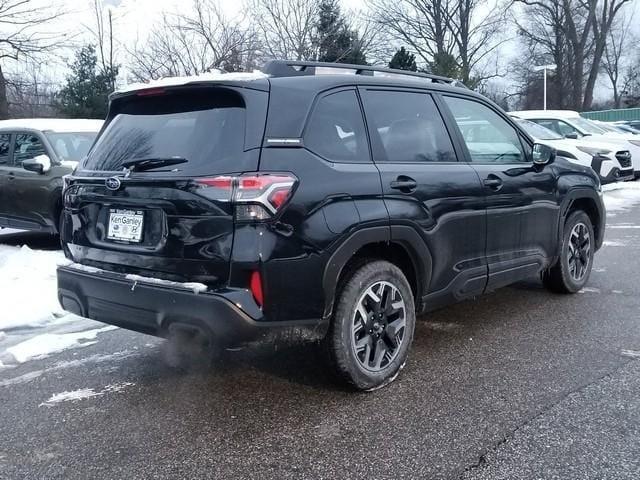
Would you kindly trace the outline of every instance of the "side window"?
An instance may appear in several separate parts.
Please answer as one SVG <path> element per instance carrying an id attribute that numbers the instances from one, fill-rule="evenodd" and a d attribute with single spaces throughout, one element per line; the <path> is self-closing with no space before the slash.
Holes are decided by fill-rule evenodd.
<path id="1" fill-rule="evenodd" d="M 0 165 L 5 165 L 9 163 L 10 159 L 9 160 L 10 144 L 11 134 L 0 134 Z"/>
<path id="2" fill-rule="evenodd" d="M 37 156 L 45 154 L 45 149 L 40 139 L 36 136 L 32 134 L 17 134 L 16 137 L 14 149 L 14 165 L 21 165 L 24 160 L 31 159 Z"/>
<path id="3" fill-rule="evenodd" d="M 558 125 L 559 133 L 564 136 L 568 134 L 574 133 L 578 135 L 580 137 L 582 136 L 574 127 L 563 121 L 557 121 Z"/>
<path id="4" fill-rule="evenodd" d="M 304 139 L 305 147 L 320 156 L 330 161 L 365 163 L 370 161 L 367 139 L 361 109 L 355 91 L 351 90 L 345 90 L 325 96 L 319 99 L 313 111 L 305 130 Z"/>
<path id="5" fill-rule="evenodd" d="M 364 99 L 367 118 L 373 137 L 377 134 L 379 138 L 374 140 L 386 156 L 381 161 L 405 163 L 414 162 L 453 162 L 457 161 L 449 135 L 445 127 L 444 122 L 431 96 L 424 93 L 372 90 L 366 92 Z"/>
<path id="6" fill-rule="evenodd" d="M 561 135 L 564 135 L 561 131 L 557 121 L 555 120 L 539 120 L 537 119 L 532 121 Z"/>
<path id="7" fill-rule="evenodd" d="M 471 162 L 488 163 L 507 163 L 528 162 L 517 131 L 509 123 L 490 108 L 478 102 L 457 97 L 444 96 L 444 98 L 454 117 L 471 156 Z"/>

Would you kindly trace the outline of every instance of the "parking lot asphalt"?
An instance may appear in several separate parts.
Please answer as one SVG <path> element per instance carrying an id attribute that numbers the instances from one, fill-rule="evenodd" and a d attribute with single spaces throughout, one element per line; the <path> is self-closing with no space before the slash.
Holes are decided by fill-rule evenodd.
<path id="1" fill-rule="evenodd" d="M 211 367 L 171 368 L 162 340 L 118 329 L 101 333 L 94 344 L 0 370 L 0 478 L 14 479 L 215 478 L 325 478 L 380 479 L 387 478 L 508 479 L 551 478 L 638 479 L 640 470 L 640 210 L 632 210 L 609 217 L 605 246 L 597 255 L 590 282 L 583 292 L 569 297 L 546 292 L 536 278 L 424 316 L 419 320 L 410 359 L 398 380 L 386 388 L 369 394 L 352 393 L 336 385 L 326 371 L 315 346 L 261 346 L 231 352 Z"/>

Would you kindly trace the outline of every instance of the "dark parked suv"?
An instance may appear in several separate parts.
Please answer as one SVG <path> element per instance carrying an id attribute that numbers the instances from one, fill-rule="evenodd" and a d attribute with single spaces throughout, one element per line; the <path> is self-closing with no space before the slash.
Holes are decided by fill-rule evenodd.
<path id="1" fill-rule="evenodd" d="M 4 227 L 58 233 L 62 207 L 62 198 L 63 176 L 71 173 L 80 160 L 86 155 L 103 123 L 101 120 L 76 119 L 16 119 L 0 121 L 0 229 Z"/>
<path id="2" fill-rule="evenodd" d="M 321 339 L 333 367 L 341 377 L 359 389 L 374 389 L 393 381 L 407 360 L 417 314 L 540 274 L 545 285 L 556 292 L 577 293 L 588 280 L 595 251 L 602 245 L 605 217 L 598 178 L 591 169 L 557 158 L 551 148 L 536 144 L 502 110 L 483 97 L 441 77 L 357 66 L 277 61 L 266 65 L 263 75 L 221 75 L 171 80 L 114 94 L 106 124 L 85 161 L 68 181 L 64 194 L 63 248 L 70 263 L 58 269 L 59 297 L 64 309 L 87 317 L 160 337 L 179 331 L 229 345 L 278 336 Z"/>

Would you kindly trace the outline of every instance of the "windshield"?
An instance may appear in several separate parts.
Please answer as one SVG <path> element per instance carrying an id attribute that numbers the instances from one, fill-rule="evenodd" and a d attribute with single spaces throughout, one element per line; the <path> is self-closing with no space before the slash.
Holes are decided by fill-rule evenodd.
<path id="1" fill-rule="evenodd" d="M 245 109 L 241 97 L 235 93 L 218 90 L 207 94 L 201 93 L 178 93 L 147 97 L 136 97 L 124 101 L 99 138 L 83 166 L 84 170 L 103 171 L 122 171 L 126 162 L 139 159 L 182 158 L 187 162 L 156 169 L 152 171 L 170 170 L 194 176 L 246 170 L 240 154 L 244 151 Z"/>
<path id="2" fill-rule="evenodd" d="M 578 128 L 584 132 L 590 134 L 601 134 L 605 133 L 605 130 L 601 128 L 596 124 L 589 120 L 581 117 L 576 117 L 569 120 Z"/>
<path id="3" fill-rule="evenodd" d="M 564 137 L 551 130 L 544 127 L 531 121 L 521 119 L 516 121 L 527 133 L 535 139 L 544 140 L 556 140 L 563 139 Z"/>
<path id="4" fill-rule="evenodd" d="M 54 149 L 56 154 L 61 161 L 68 161 L 79 162 L 86 156 L 95 139 L 97 132 L 56 133 L 54 132 L 44 132 Z"/>

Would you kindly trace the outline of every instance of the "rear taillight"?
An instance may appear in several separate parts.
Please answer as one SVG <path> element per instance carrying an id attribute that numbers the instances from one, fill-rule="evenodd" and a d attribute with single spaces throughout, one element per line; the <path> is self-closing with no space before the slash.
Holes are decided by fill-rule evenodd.
<path id="1" fill-rule="evenodd" d="M 259 271 L 252 271 L 250 278 L 250 290 L 257 304 L 262 307 L 264 303 L 264 299 L 263 295 L 261 275 L 260 275 Z"/>
<path id="2" fill-rule="evenodd" d="M 244 174 L 239 176 L 221 176 L 210 178 L 202 178 L 196 179 L 196 184 L 204 191 L 200 192 L 209 198 L 221 201 L 232 201 L 235 205 L 236 220 L 268 220 L 277 214 L 287 202 L 291 196 L 297 180 L 292 174 Z"/>

